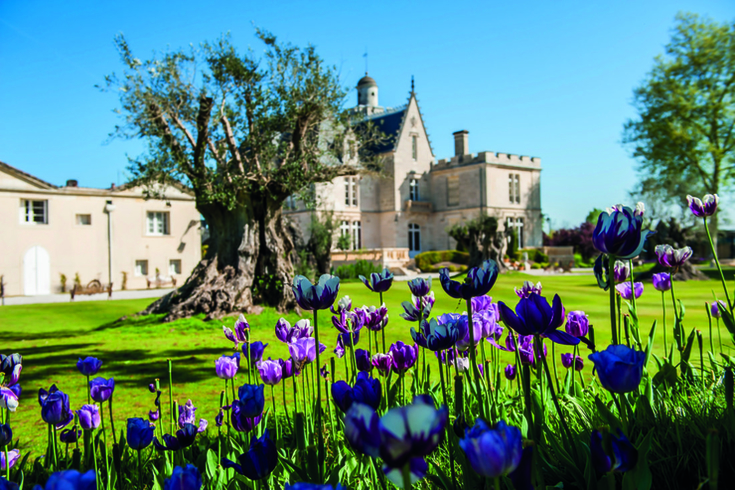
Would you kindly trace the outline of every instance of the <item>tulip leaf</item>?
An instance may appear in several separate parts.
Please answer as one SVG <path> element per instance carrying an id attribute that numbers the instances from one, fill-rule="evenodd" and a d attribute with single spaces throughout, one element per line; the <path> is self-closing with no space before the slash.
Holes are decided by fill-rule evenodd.
<path id="1" fill-rule="evenodd" d="M 300 481 L 308 481 L 309 479 L 306 472 L 301 468 L 291 461 L 285 449 L 279 449 L 280 457 L 280 461 L 287 470 L 291 473 L 295 473 Z"/>
<path id="2" fill-rule="evenodd" d="M 638 459 L 635 467 L 624 474 L 622 486 L 623 490 L 649 490 L 652 485 L 652 475 L 648 463 L 648 454 L 654 430 L 650 430 L 638 447 Z"/>
<path id="3" fill-rule="evenodd" d="M 722 319 L 725 326 L 731 335 L 735 335 L 735 320 L 731 312 L 726 308 L 720 308 Z"/>
<path id="4" fill-rule="evenodd" d="M 219 463 L 216 453 L 212 449 L 208 449 L 206 453 L 206 464 L 205 471 L 207 475 L 210 479 L 214 478 L 217 472 L 217 467 Z"/>
<path id="5" fill-rule="evenodd" d="M 599 414 L 601 417 L 610 427 L 612 429 L 618 428 L 622 430 L 622 424 L 618 418 L 614 415 L 603 401 L 598 397 L 595 398 L 595 405 L 598 409 Z"/>
<path id="6" fill-rule="evenodd" d="M 665 362 L 653 378 L 653 382 L 656 387 L 660 386 L 662 384 L 667 387 L 672 387 L 676 384 L 677 378 L 676 368 L 669 362 Z"/>
<path id="7" fill-rule="evenodd" d="M 690 334 L 687 339 L 686 347 L 681 354 L 681 360 L 684 362 L 688 362 L 691 355 L 692 348 L 696 334 L 696 329 L 693 328 Z"/>
<path id="8" fill-rule="evenodd" d="M 595 471 L 592 463 L 591 454 L 588 449 L 584 451 L 585 457 L 585 461 L 584 476 L 586 484 L 586 490 L 597 490 L 597 483 Z"/>
<path id="9" fill-rule="evenodd" d="M 654 320 L 652 327 L 649 333 L 647 346 L 646 347 L 646 355 L 645 359 L 644 366 L 648 366 L 654 343 L 655 334 L 657 326 L 657 320 Z"/>

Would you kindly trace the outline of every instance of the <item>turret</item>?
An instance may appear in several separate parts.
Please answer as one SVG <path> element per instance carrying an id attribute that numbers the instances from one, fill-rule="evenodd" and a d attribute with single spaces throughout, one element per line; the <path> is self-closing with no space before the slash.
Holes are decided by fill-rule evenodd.
<path id="1" fill-rule="evenodd" d="M 360 79 L 357 86 L 358 96 L 358 106 L 378 107 L 378 86 L 375 80 L 369 76 L 367 74 Z"/>

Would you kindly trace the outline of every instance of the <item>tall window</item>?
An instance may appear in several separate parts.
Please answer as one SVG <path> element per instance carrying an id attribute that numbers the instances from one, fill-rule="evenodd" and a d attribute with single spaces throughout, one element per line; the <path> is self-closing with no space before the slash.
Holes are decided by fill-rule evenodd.
<path id="1" fill-rule="evenodd" d="M 460 198 L 459 191 L 459 180 L 458 176 L 451 176 L 447 178 L 447 206 L 454 206 L 459 205 Z"/>
<path id="2" fill-rule="evenodd" d="M 355 250 L 362 248 L 361 235 L 361 221 L 352 221 L 352 249 Z"/>
<path id="3" fill-rule="evenodd" d="M 349 221 L 345 220 L 341 220 L 340 231 L 340 236 L 348 236 L 349 234 L 350 225 Z"/>
<path id="4" fill-rule="evenodd" d="M 420 229 L 420 225 L 413 223 L 408 223 L 408 246 L 410 252 L 417 252 L 421 250 Z"/>
<path id="5" fill-rule="evenodd" d="M 510 217 L 506 219 L 506 231 L 514 230 L 516 234 L 518 241 L 518 247 L 522 249 L 525 245 L 524 236 L 524 218 L 521 217 L 517 218 L 512 218 Z"/>
<path id="6" fill-rule="evenodd" d="M 355 207 L 358 205 L 357 186 L 357 177 L 345 177 L 345 205 L 349 207 Z"/>
<path id="7" fill-rule="evenodd" d="M 415 136 L 412 136 L 412 158 L 415 162 L 417 159 L 417 136 L 413 135 Z"/>
<path id="8" fill-rule="evenodd" d="M 419 179 L 411 178 L 409 182 L 409 200 L 414 201 L 420 201 L 419 183 Z"/>
<path id="9" fill-rule="evenodd" d="M 170 235 L 169 222 L 169 212 L 147 212 L 147 235 L 156 236 Z"/>
<path id="10" fill-rule="evenodd" d="M 21 200 L 21 222 L 32 224 L 48 224 L 48 200 L 25 200 Z"/>
<path id="11" fill-rule="evenodd" d="M 520 195 L 520 174 L 509 174 L 509 199 L 510 203 L 519 204 L 521 200 Z"/>

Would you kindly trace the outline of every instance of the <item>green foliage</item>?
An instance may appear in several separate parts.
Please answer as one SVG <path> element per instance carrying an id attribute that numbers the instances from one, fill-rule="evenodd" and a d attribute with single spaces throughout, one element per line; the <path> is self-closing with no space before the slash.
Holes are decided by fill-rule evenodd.
<path id="1" fill-rule="evenodd" d="M 308 278 L 312 281 L 314 281 L 316 277 L 316 272 L 309 264 L 309 255 L 307 249 L 302 249 L 297 252 L 298 257 L 298 261 L 295 265 L 294 272 L 295 275 L 301 275 Z"/>
<path id="2" fill-rule="evenodd" d="M 595 225 L 597 224 L 599 217 L 602 214 L 603 210 L 598 208 L 593 208 L 588 214 L 586 218 L 585 217 L 585 222 Z"/>
<path id="3" fill-rule="evenodd" d="M 67 282 L 67 278 L 65 274 L 61 273 L 60 276 L 61 289 L 61 293 L 65 293 L 66 291 Z"/>
<path id="4" fill-rule="evenodd" d="M 317 267 L 317 274 L 327 274 L 331 268 L 331 254 L 336 226 L 332 212 L 319 213 L 312 213 L 309 228 L 310 237 L 307 246 L 308 249 L 315 259 Z"/>
<path id="5" fill-rule="evenodd" d="M 77 286 L 81 286 L 81 280 L 78 272 L 76 273 L 75 274 L 74 281 L 74 285 Z"/>
<path id="6" fill-rule="evenodd" d="M 381 267 L 367 260 L 358 260 L 353 264 L 347 264 L 341 265 L 334 270 L 333 275 L 337 276 L 341 279 L 356 279 L 361 275 L 367 277 L 374 272 L 380 273 L 382 271 Z"/>
<path id="7" fill-rule="evenodd" d="M 500 263 L 502 260 L 507 244 L 504 233 L 498 230 L 498 222 L 497 218 L 489 216 L 483 214 L 477 218 L 464 222 L 458 223 L 447 230 L 448 234 L 457 242 L 457 250 L 468 252 L 470 257 L 469 263 L 467 265 L 471 267 L 479 265 L 483 260 L 492 259 Z"/>
<path id="8" fill-rule="evenodd" d="M 515 257 L 518 251 L 518 237 L 517 232 L 514 227 L 510 232 L 510 239 L 508 247 L 508 250 L 507 254 L 511 257 Z"/>
<path id="9" fill-rule="evenodd" d="M 435 272 L 440 269 L 434 265 L 443 262 L 451 262 L 455 264 L 467 265 L 469 262 L 469 253 L 456 250 L 447 250 L 445 251 L 429 251 L 418 254 L 414 258 L 416 265 L 416 267 L 425 272 Z M 460 271 L 461 268 L 454 267 Z"/>
<path id="10" fill-rule="evenodd" d="M 634 157 L 638 159 L 640 180 L 636 193 L 645 196 L 648 202 L 658 201 L 666 204 L 683 205 L 687 194 L 698 195 L 722 192 L 733 183 L 735 156 L 735 135 L 732 130 L 735 123 L 735 82 L 735 24 L 727 23 L 719 24 L 695 14 L 680 13 L 677 17 L 677 24 L 664 56 L 657 57 L 652 69 L 641 86 L 635 89 L 633 104 L 640 117 L 627 121 L 624 127 L 623 141 L 631 150 Z"/>
<path id="11" fill-rule="evenodd" d="M 339 250 L 346 251 L 350 250 L 351 246 L 351 238 L 349 234 L 341 234 L 337 240 L 337 247 Z"/>

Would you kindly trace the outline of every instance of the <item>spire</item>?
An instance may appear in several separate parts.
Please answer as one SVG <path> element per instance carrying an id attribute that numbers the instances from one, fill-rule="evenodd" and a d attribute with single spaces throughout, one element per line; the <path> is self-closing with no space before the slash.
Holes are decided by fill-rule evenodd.
<path id="1" fill-rule="evenodd" d="M 414 77 L 412 74 L 411 81 L 411 95 L 415 95 L 414 78 Z"/>

